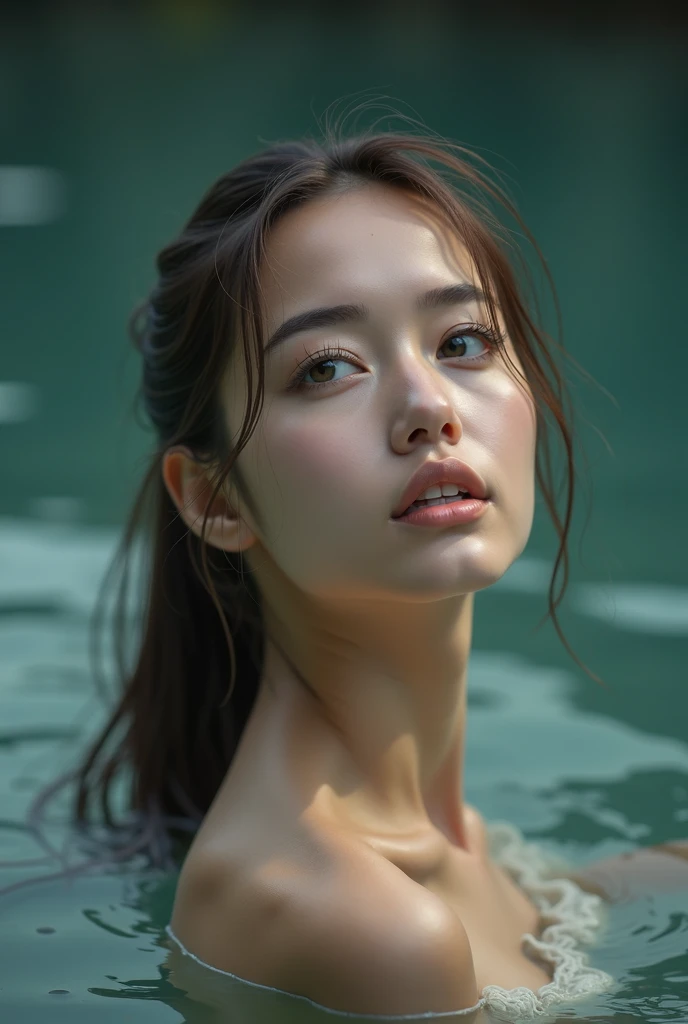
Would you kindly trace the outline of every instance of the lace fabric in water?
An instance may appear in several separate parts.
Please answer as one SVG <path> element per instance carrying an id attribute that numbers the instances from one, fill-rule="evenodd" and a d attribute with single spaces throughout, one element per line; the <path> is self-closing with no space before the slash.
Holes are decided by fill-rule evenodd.
<path id="1" fill-rule="evenodd" d="M 526 841 L 514 826 L 505 822 L 495 822 L 487 826 L 491 856 L 516 882 L 538 909 L 544 926 L 538 938 L 526 932 L 522 938 L 522 950 L 554 968 L 552 981 L 534 991 L 525 987 L 506 989 L 497 985 L 487 985 L 481 992 L 481 1004 L 496 1020 L 531 1019 L 543 1015 L 552 1007 L 607 991 L 614 986 L 614 979 L 607 973 L 589 965 L 587 953 L 580 947 L 596 941 L 606 920 L 606 906 L 600 896 L 586 892 L 572 880 L 556 876 L 557 871 L 568 870 L 565 862 Z"/>
<path id="2" fill-rule="evenodd" d="M 282 1006 L 300 1006 L 298 1019 L 312 1021 L 331 1015 L 363 1021 L 457 1020 L 480 1012 L 479 1021 L 507 1021 L 535 1019 L 547 1013 L 554 1007 L 607 991 L 614 986 L 614 979 L 607 973 L 589 965 L 587 954 L 582 947 L 596 940 L 606 920 L 605 905 L 601 897 L 585 892 L 573 881 L 555 875 L 568 869 L 565 862 L 525 840 L 517 828 L 507 822 L 495 822 L 487 825 L 490 853 L 494 861 L 507 871 L 538 909 L 543 927 L 538 938 L 526 932 L 522 938 L 522 950 L 553 968 L 552 980 L 536 991 L 523 987 L 507 989 L 497 985 L 486 985 L 476 1006 L 457 1011 L 408 1015 L 365 1015 L 329 1009 L 305 997 L 245 980 L 207 964 L 185 949 L 168 924 L 166 932 L 184 955 L 205 971 L 233 982 L 225 991 L 227 1009 L 248 989 L 271 996 L 272 1014 L 277 1010 L 273 1002 L 275 995 L 282 997 Z M 215 983 L 212 1004 L 219 1007 L 222 994 Z M 280 1020 L 292 1019 L 288 1012 Z M 312 1013 L 304 1016 L 307 1006 Z"/>

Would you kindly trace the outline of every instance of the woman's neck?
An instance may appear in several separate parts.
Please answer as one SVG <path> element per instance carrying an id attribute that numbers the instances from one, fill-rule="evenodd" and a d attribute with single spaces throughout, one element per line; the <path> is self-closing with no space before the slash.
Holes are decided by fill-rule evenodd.
<path id="1" fill-rule="evenodd" d="M 297 783 L 307 807 L 317 804 L 319 810 L 360 835 L 379 839 L 440 832 L 456 846 L 467 848 L 463 795 L 463 771 L 467 669 L 472 627 L 473 595 L 467 595 L 450 601 L 398 606 L 387 616 L 360 605 L 354 610 L 339 607 L 334 615 L 300 618 L 293 608 L 286 617 L 268 616 L 268 641 L 257 711 L 271 716 L 278 725 L 284 772 Z"/>

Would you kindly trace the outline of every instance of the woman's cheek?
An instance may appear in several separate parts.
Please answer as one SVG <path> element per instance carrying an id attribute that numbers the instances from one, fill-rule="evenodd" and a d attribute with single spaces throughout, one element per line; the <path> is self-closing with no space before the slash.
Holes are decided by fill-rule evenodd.
<path id="1" fill-rule="evenodd" d="M 517 546 L 521 551 L 527 541 L 532 525 L 535 502 L 535 459 L 537 422 L 535 408 L 531 397 L 520 389 L 516 383 L 510 381 L 490 407 L 491 414 L 485 424 L 485 445 L 492 454 L 494 471 L 490 478 L 497 503 L 503 510 L 515 536 Z"/>
<path id="2" fill-rule="evenodd" d="M 509 429 L 505 433 L 504 441 L 505 449 L 504 457 L 509 475 L 508 484 L 518 504 L 517 516 L 520 524 L 519 546 L 522 550 L 527 542 L 532 527 L 535 505 L 535 462 L 536 440 L 536 416 L 533 401 L 519 390 L 510 403 Z"/>
<path id="3" fill-rule="evenodd" d="M 475 423 L 476 433 L 481 437 L 483 444 L 496 458 L 496 473 L 508 473 L 512 467 L 520 467 L 533 462 L 535 453 L 536 415 L 533 401 L 529 393 L 525 393 L 518 385 L 505 374 L 501 380 L 493 381 L 490 390 L 481 396 L 478 406 L 479 422 Z"/>
<path id="4" fill-rule="evenodd" d="M 534 405 L 531 399 L 518 389 L 509 398 L 505 404 L 502 443 L 506 451 L 509 465 L 519 465 L 534 469 L 535 444 L 536 440 L 536 417 Z"/>
<path id="5" fill-rule="evenodd" d="M 346 509 L 350 505 L 353 494 L 360 490 L 361 474 L 374 478 L 373 470 L 366 474 L 366 455 L 371 459 L 373 454 L 368 443 L 363 450 L 349 424 L 342 424 L 329 420 L 315 426 L 312 422 L 295 424 L 281 423 L 279 429 L 266 434 L 266 449 L 263 455 L 263 475 L 267 472 L 266 489 L 275 491 L 274 499 L 278 508 L 284 508 L 286 503 L 299 509 L 298 521 L 302 526 L 310 528 L 315 524 L 322 524 L 322 515 Z"/>

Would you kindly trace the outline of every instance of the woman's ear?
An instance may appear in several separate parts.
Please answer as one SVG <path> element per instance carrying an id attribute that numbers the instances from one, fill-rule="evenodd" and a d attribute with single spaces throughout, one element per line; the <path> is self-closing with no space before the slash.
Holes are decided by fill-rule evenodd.
<path id="1" fill-rule="evenodd" d="M 163 480 L 170 496 L 187 526 L 200 538 L 202 534 L 203 519 L 208 507 L 208 515 L 205 536 L 206 541 L 213 546 L 223 550 L 234 551 L 246 550 L 257 539 L 243 518 L 239 517 L 222 489 L 207 508 L 214 488 L 210 469 L 196 460 L 188 448 L 180 446 L 167 450 L 163 456 L 162 467 Z"/>

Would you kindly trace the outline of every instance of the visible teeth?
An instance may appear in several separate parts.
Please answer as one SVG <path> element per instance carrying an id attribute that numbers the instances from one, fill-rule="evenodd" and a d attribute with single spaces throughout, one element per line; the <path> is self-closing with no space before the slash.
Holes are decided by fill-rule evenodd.
<path id="1" fill-rule="evenodd" d="M 413 509 L 415 505 L 418 508 L 429 508 L 433 505 L 445 505 L 452 498 L 459 498 L 460 501 L 465 498 L 469 498 L 468 490 L 460 490 L 456 484 L 452 483 L 443 483 L 440 490 L 439 486 L 429 487 L 426 491 L 426 496 L 432 492 L 439 493 L 438 497 L 430 498 L 417 498 L 413 504 L 407 507 Z M 448 490 L 449 494 L 444 495 L 444 486 Z"/>
<path id="2" fill-rule="evenodd" d="M 417 500 L 429 500 L 446 496 L 455 496 L 460 493 L 468 493 L 459 489 L 457 485 L 450 483 L 444 483 L 440 485 L 434 485 L 427 489 Z"/>

